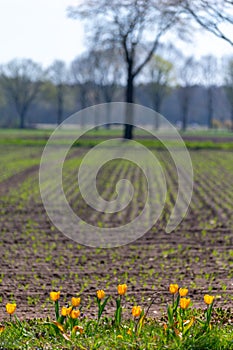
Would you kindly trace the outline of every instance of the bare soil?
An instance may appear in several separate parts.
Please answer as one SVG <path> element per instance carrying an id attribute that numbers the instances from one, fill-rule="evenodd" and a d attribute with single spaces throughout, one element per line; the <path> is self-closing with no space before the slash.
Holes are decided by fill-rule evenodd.
<path id="1" fill-rule="evenodd" d="M 112 249 L 101 249 L 82 246 L 71 240 L 58 231 L 49 220 L 42 204 L 38 189 L 38 166 L 31 167 L 0 183 L 0 208 L 1 212 L 0 227 L 1 236 L 0 249 L 0 296 L 2 300 L 0 307 L 0 318 L 6 318 L 5 307 L 6 302 L 15 300 L 17 304 L 17 315 L 21 318 L 45 317 L 53 314 L 53 306 L 49 299 L 49 292 L 53 290 L 61 290 L 61 305 L 65 304 L 72 295 L 81 294 L 83 307 L 83 314 L 95 317 L 97 310 L 94 300 L 97 289 L 104 289 L 108 295 L 116 296 L 117 283 L 128 283 L 128 289 L 125 305 L 128 311 L 135 302 L 146 308 L 153 296 L 155 298 L 150 313 L 153 316 L 159 315 L 165 308 L 167 302 L 171 299 L 168 290 L 169 283 L 177 283 L 181 286 L 187 286 L 190 291 L 189 295 L 196 307 L 204 307 L 203 297 L 205 293 L 222 296 L 216 301 L 217 306 L 233 307 L 233 247 L 232 181 L 233 183 L 232 168 L 229 164 L 229 160 L 233 160 L 233 154 L 221 152 L 217 154 L 212 151 L 202 153 L 195 150 L 192 154 L 195 170 L 195 180 L 193 200 L 188 213 L 180 226 L 171 235 L 164 232 L 164 224 L 166 215 L 146 234 L 132 244 Z M 111 315 L 114 311 L 115 303 L 113 298 L 107 310 Z M 85 218 L 90 219 L 88 209 Z M 94 219 L 98 222 L 98 215 Z"/>

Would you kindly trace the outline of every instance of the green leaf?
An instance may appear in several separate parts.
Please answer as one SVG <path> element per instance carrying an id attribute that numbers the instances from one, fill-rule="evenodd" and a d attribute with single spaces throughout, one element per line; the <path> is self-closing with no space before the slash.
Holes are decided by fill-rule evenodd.
<path id="1" fill-rule="evenodd" d="M 55 302 L 55 313 L 56 319 L 58 322 L 59 316 L 59 303 L 57 299 Z"/>
<path id="2" fill-rule="evenodd" d="M 205 325 L 206 321 L 204 321 L 198 318 L 195 318 L 200 324 Z"/>
<path id="3" fill-rule="evenodd" d="M 115 315 L 115 322 L 117 326 L 119 326 L 121 322 L 122 307 L 121 306 L 117 308 Z"/>
<path id="4" fill-rule="evenodd" d="M 195 321 L 195 317 L 192 317 L 188 324 L 185 326 L 182 334 L 185 335 L 189 330 L 191 328 Z"/>
<path id="5" fill-rule="evenodd" d="M 103 311 L 110 297 L 109 295 L 108 297 L 106 297 L 102 305 Z"/>
<path id="6" fill-rule="evenodd" d="M 140 335 L 142 329 L 145 319 L 144 310 L 143 310 L 140 317 L 138 325 L 137 334 Z"/>
<path id="7" fill-rule="evenodd" d="M 168 305 L 167 308 L 168 321 L 170 325 L 173 325 L 174 321 L 173 316 L 173 310 L 172 306 Z"/>
<path id="8" fill-rule="evenodd" d="M 61 315 L 60 317 L 59 315 L 57 322 L 63 325 L 65 318 L 65 316 Z"/>
<path id="9" fill-rule="evenodd" d="M 175 313 L 177 309 L 179 304 L 180 299 L 180 295 L 178 294 L 177 298 L 174 305 L 174 311 Z"/>

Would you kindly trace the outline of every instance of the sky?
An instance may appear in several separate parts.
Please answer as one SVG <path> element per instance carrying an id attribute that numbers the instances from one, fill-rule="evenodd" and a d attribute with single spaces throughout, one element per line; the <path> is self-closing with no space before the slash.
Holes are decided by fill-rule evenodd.
<path id="1" fill-rule="evenodd" d="M 0 0 L 0 41 L 1 45 L 0 64 L 6 63 L 12 59 L 17 58 L 30 58 L 46 67 L 56 59 L 60 59 L 69 63 L 76 57 L 85 50 L 84 41 L 84 29 L 82 24 L 78 21 L 66 17 L 66 8 L 74 3 L 74 0 Z M 188 55 L 193 55 L 198 58 L 204 55 L 211 54 L 220 57 L 227 55 L 233 55 L 233 47 L 229 44 L 209 33 L 204 33 L 202 29 L 195 36 L 195 40 L 191 43 L 176 42 L 177 46 L 181 49 Z"/>

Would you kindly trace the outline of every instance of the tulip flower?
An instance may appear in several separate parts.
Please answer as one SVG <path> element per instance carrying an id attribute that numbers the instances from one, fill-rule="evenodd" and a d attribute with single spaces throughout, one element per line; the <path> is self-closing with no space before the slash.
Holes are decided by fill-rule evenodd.
<path id="1" fill-rule="evenodd" d="M 72 296 L 71 303 L 73 307 L 78 307 L 80 304 L 81 300 L 80 296 L 79 298 L 73 297 Z"/>
<path id="2" fill-rule="evenodd" d="M 60 291 L 56 292 L 52 292 L 54 291 L 50 292 L 50 299 L 55 302 L 60 298 Z"/>
<path id="3" fill-rule="evenodd" d="M 176 294 L 178 292 L 179 288 L 178 284 L 170 284 L 169 288 L 169 292 L 172 294 Z"/>
<path id="4" fill-rule="evenodd" d="M 141 314 L 142 310 L 140 306 L 133 306 L 132 311 L 133 318 L 134 317 L 139 317 Z"/>
<path id="5" fill-rule="evenodd" d="M 75 319 L 79 317 L 80 315 L 80 310 L 72 310 L 70 314 L 70 317 L 73 319 Z"/>
<path id="6" fill-rule="evenodd" d="M 58 301 L 60 297 L 60 291 L 56 292 L 52 291 L 51 293 L 50 291 L 50 298 L 55 304 L 54 303 L 55 311 L 55 315 L 57 322 L 59 318 L 59 301 Z"/>
<path id="7" fill-rule="evenodd" d="M 122 309 L 121 302 L 122 296 L 126 294 L 127 290 L 127 285 L 125 284 L 119 284 L 117 288 L 119 296 L 116 300 L 116 304 L 115 319 L 115 324 L 118 326 L 120 326 L 122 313 Z"/>
<path id="8" fill-rule="evenodd" d="M 211 296 L 207 294 L 204 296 L 204 301 L 207 305 L 211 305 L 214 300 L 214 296 Z"/>
<path id="9" fill-rule="evenodd" d="M 14 303 L 10 304 L 12 303 L 7 303 L 6 306 L 6 312 L 10 315 L 11 315 L 15 312 L 16 308 L 16 304 Z"/>
<path id="10" fill-rule="evenodd" d="M 95 293 L 97 293 L 97 298 L 100 300 L 104 298 L 105 297 L 105 293 L 104 290 L 99 290 Z"/>
<path id="11" fill-rule="evenodd" d="M 207 309 L 205 313 L 206 319 L 204 325 L 204 329 L 209 329 L 207 328 L 211 329 L 211 324 L 210 324 L 212 313 L 213 304 L 214 300 L 214 296 L 211 296 L 207 294 L 205 295 L 204 296 L 204 301 L 207 305 Z"/>
<path id="12" fill-rule="evenodd" d="M 123 285 L 119 284 L 118 287 L 118 294 L 121 295 L 125 295 L 127 291 L 127 285 L 125 284 L 121 284 Z"/>
<path id="13" fill-rule="evenodd" d="M 61 314 L 63 316 L 67 316 L 71 313 L 72 309 L 72 307 L 68 307 L 68 308 L 66 307 L 62 307 Z"/>
<path id="14" fill-rule="evenodd" d="M 180 300 L 180 307 L 183 309 L 187 309 L 190 304 L 191 300 L 190 298 L 186 298 L 182 297 Z"/>
<path id="15" fill-rule="evenodd" d="M 188 293 L 188 289 L 186 288 L 180 288 L 179 291 L 180 297 L 185 297 Z"/>

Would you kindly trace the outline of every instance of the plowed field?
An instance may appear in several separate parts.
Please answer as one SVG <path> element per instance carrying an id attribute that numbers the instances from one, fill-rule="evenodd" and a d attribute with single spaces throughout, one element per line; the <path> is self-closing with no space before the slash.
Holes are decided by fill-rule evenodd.
<path id="1" fill-rule="evenodd" d="M 233 152 L 228 151 L 206 150 L 190 151 L 194 172 L 194 191 L 192 201 L 187 215 L 177 229 L 169 234 L 165 233 L 165 225 L 174 203 L 177 191 L 177 181 L 174 166 L 168 159 L 167 153 L 161 150 L 152 150 L 165 168 L 168 191 L 165 209 L 161 217 L 148 233 L 133 243 L 118 248 L 106 249 L 85 247 L 72 241 L 57 230 L 47 216 L 40 197 L 38 178 L 39 163 L 42 150 L 40 147 L 1 146 L 0 151 L 0 232 L 1 236 L 0 247 L 0 317 L 5 318 L 5 303 L 14 299 L 17 303 L 17 314 L 21 317 L 42 317 L 53 314 L 53 306 L 49 300 L 49 291 L 54 290 L 61 290 L 61 299 L 63 303 L 78 292 L 82 297 L 84 314 L 97 315 L 93 300 L 97 289 L 103 289 L 108 293 L 115 294 L 117 283 L 128 283 L 128 291 L 126 299 L 129 305 L 139 302 L 144 307 L 153 293 L 156 297 L 151 313 L 155 315 L 161 312 L 169 299 L 168 287 L 169 283 L 177 283 L 190 288 L 190 296 L 196 306 L 202 306 L 203 293 L 209 293 L 222 296 L 217 302 L 219 306 L 233 307 Z M 99 191 L 105 199 L 110 199 L 114 191 L 115 183 L 122 178 L 128 178 L 134 185 L 134 198 L 129 208 L 116 214 L 101 214 L 90 209 L 82 199 L 73 179 L 77 170 L 75 166 L 89 149 L 74 147 L 64 169 L 64 187 L 68 199 L 74 210 L 78 211 L 87 221 L 97 226 L 110 227 L 124 224 L 134 218 L 144 205 L 146 186 L 142 172 L 131 163 L 124 160 L 115 160 L 105 165 L 98 178 Z"/>

